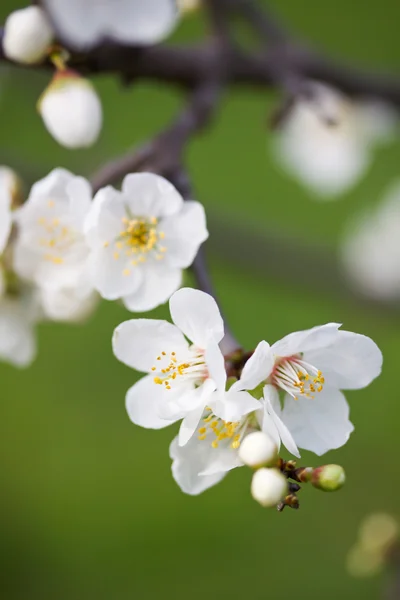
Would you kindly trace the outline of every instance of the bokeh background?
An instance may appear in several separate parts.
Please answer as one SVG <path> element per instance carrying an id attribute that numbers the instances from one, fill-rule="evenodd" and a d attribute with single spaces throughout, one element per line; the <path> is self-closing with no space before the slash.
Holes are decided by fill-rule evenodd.
<path id="1" fill-rule="evenodd" d="M 368 512 L 379 509 L 399 514 L 400 480 L 396 475 L 399 440 L 399 404 L 400 314 L 364 304 L 319 281 L 330 279 L 329 270 L 309 279 L 307 261 L 299 260 L 296 281 L 281 271 L 279 253 L 248 252 L 241 241 L 241 261 L 219 251 L 218 238 L 229 226 L 268 241 L 269 232 L 281 234 L 314 257 L 322 252 L 333 259 L 348 216 L 366 206 L 377 204 L 387 184 L 399 175 L 400 141 L 378 151 L 373 166 L 361 184 L 335 202 L 320 203 L 278 169 L 268 154 L 266 116 L 276 102 L 276 94 L 237 88 L 226 97 L 215 125 L 191 144 L 188 158 L 198 197 L 207 206 L 212 242 L 207 245 L 210 267 L 224 310 L 240 341 L 250 349 L 263 337 L 272 343 L 286 333 L 330 321 L 343 322 L 346 329 L 369 334 L 381 347 L 385 358 L 383 376 L 366 390 L 348 393 L 355 430 L 347 446 L 324 457 L 321 461 L 343 463 L 349 476 L 346 487 L 336 495 L 323 494 L 312 488 L 301 491 L 301 511 L 265 511 L 250 498 L 250 472 L 238 468 L 220 485 L 195 498 L 183 495 L 171 478 L 168 451 L 174 428 L 156 432 L 142 430 L 131 424 L 124 410 L 124 394 L 135 379 L 135 373 L 114 360 L 110 343 L 113 328 L 130 315 L 119 305 L 104 302 L 89 323 L 81 326 L 46 324 L 39 326 L 39 357 L 26 372 L 0 364 L 1 399 L 0 408 L 0 541 L 3 599 L 167 599 L 242 598 L 283 600 L 292 596 L 308 599 L 374 599 L 379 597 L 383 579 L 353 580 L 345 569 L 346 554 L 355 539 L 359 522 Z M 0 86 L 0 163 L 15 167 L 30 181 L 43 176 L 59 164 L 79 174 L 89 175 L 100 163 L 142 141 L 169 122 L 182 101 L 177 91 L 154 84 L 139 84 L 127 89 L 109 76 L 95 80 L 104 103 L 105 123 L 101 140 L 92 150 L 71 152 L 58 146 L 45 131 L 34 106 L 48 79 L 47 74 L 2 68 Z M 399 9 L 398 0 L 362 1 L 276 0 L 271 3 L 290 27 L 331 55 L 377 69 L 400 70 L 400 47 L 398 35 Z M 188 18 L 172 39 L 192 40 L 202 33 L 201 17 Z M 11 0 L 1 0 L 0 20 L 20 4 Z M 317 465 L 320 459 L 304 452 L 303 463 Z M 157 317 L 168 317 L 166 306 L 154 312 Z"/>

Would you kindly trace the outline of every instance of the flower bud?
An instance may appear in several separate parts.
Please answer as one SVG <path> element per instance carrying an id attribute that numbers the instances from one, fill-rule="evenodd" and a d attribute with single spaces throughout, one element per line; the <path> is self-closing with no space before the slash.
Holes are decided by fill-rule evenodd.
<path id="1" fill-rule="evenodd" d="M 276 462 L 278 449 L 272 438 L 262 431 L 256 431 L 246 436 L 242 442 L 239 449 L 239 457 L 245 465 L 254 468 L 258 468 L 262 466 L 270 466 L 275 462 Z"/>
<path id="2" fill-rule="evenodd" d="M 88 147 L 96 142 L 102 127 L 102 108 L 100 100 L 94 88 L 90 82 L 72 71 L 67 70 L 57 72 L 52 81 L 39 100 L 38 108 L 46 127 L 52 136 L 63 146 L 70 148 Z"/>
<path id="3" fill-rule="evenodd" d="M 11 13 L 6 20 L 4 28 L 3 45 L 3 49 L 6 56 L 11 59 L 18 62 L 29 64 L 41 61 L 46 55 L 49 47 L 53 39 L 53 31 L 44 11 L 39 6 L 30 6 Z"/>
<path id="4" fill-rule="evenodd" d="M 253 498 L 265 507 L 272 507 L 278 504 L 287 493 L 288 491 L 288 483 L 286 477 L 281 472 L 276 469 L 261 468 L 254 473 L 251 485 L 251 491 Z"/>
<path id="5" fill-rule="evenodd" d="M 339 465 L 332 464 L 319 467 L 313 470 L 311 480 L 312 485 L 320 490 L 330 492 L 339 490 L 345 484 L 345 470 Z"/>

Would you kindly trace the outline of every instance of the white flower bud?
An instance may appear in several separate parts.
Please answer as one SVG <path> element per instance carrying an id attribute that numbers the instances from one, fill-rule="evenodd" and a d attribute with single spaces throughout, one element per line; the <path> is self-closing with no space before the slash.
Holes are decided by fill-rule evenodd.
<path id="1" fill-rule="evenodd" d="M 258 470 L 254 473 L 251 485 L 251 491 L 253 498 L 265 507 L 272 507 L 276 505 L 284 498 L 288 491 L 288 483 L 286 477 L 281 472 L 276 469 L 271 469 L 263 468 Z"/>
<path id="2" fill-rule="evenodd" d="M 41 61 L 45 57 L 49 47 L 53 39 L 53 31 L 44 11 L 39 6 L 30 6 L 23 9 L 11 13 L 6 20 L 4 28 L 3 45 L 3 49 L 6 56 L 11 59 L 18 62 L 29 64 Z"/>
<path id="3" fill-rule="evenodd" d="M 240 445 L 239 452 L 239 457 L 245 465 L 253 468 L 257 468 L 263 466 L 271 466 L 276 461 L 278 449 L 272 438 L 262 431 L 257 431 L 247 435 Z"/>
<path id="4" fill-rule="evenodd" d="M 70 148 L 88 147 L 96 142 L 102 127 L 102 108 L 100 100 L 92 84 L 72 71 L 66 70 L 57 73 L 39 101 L 38 108 L 46 127 L 52 136 L 63 146 Z"/>

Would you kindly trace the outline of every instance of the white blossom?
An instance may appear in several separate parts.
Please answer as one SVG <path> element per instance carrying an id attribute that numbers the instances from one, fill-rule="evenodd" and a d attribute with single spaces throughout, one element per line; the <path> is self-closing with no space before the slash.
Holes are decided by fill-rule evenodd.
<path id="1" fill-rule="evenodd" d="M 94 200 L 86 225 L 87 239 L 92 251 L 91 261 L 93 282 L 102 297 L 111 300 L 122 298 L 125 305 L 130 311 L 148 311 L 165 302 L 181 285 L 182 271 L 192 263 L 202 242 L 208 237 L 205 221 L 205 214 L 202 205 L 194 201 L 184 201 L 176 189 L 165 178 L 149 173 L 130 174 L 124 179 L 121 192 L 109 186 L 99 191 Z"/>
<path id="2" fill-rule="evenodd" d="M 277 458 L 278 452 L 278 448 L 275 442 L 271 436 L 261 431 L 255 431 L 246 436 L 240 445 L 239 452 L 239 457 L 241 461 L 249 467 L 256 468 L 263 466 L 271 466 Z"/>
<path id="3" fill-rule="evenodd" d="M 124 322 L 115 329 L 113 337 L 113 351 L 118 359 L 136 370 L 148 374 L 130 388 L 126 397 L 127 412 L 133 422 L 144 427 L 158 429 L 182 419 L 179 442 L 183 446 L 192 437 L 204 413 L 215 414 L 225 421 L 235 421 L 245 414 L 260 407 L 260 403 L 246 393 L 226 392 L 226 376 L 224 358 L 218 345 L 224 334 L 223 322 L 214 299 L 206 293 L 188 288 L 183 288 L 171 296 L 170 303 L 171 316 L 174 324 L 162 320 L 146 319 L 136 319 Z"/>
<path id="4" fill-rule="evenodd" d="M 286 116 L 274 141 L 275 156 L 287 170 L 320 198 L 328 199 L 341 194 L 357 183 L 366 172 L 372 160 L 374 145 L 388 141 L 391 137 L 397 120 L 393 109 L 382 102 L 371 100 L 352 100 L 336 90 L 318 82 L 309 82 L 310 95 L 297 100 Z"/>
<path id="5" fill-rule="evenodd" d="M 0 360 L 7 362 L 17 367 L 26 367 L 34 360 L 36 353 L 36 346 L 35 325 L 40 316 L 40 307 L 33 288 L 24 288 L 19 289 L 13 293 L 7 293 L 7 286 L 5 280 L 4 271 L 0 267 L 0 279 L 1 283 L 0 288 L 1 292 L 0 297 Z"/>
<path id="6" fill-rule="evenodd" d="M 89 250 L 86 244 L 84 233 L 84 222 L 91 205 L 91 191 L 89 183 L 84 179 L 62 169 L 55 169 L 46 177 L 33 185 L 27 201 L 15 214 L 18 227 L 18 236 L 14 250 L 14 269 L 18 276 L 25 280 L 37 285 L 44 311 L 48 317 L 64 320 L 77 320 L 93 292 L 89 276 Z"/>
<path id="7" fill-rule="evenodd" d="M 341 245 L 341 257 L 345 272 L 351 283 L 367 296 L 382 300 L 397 300 L 400 296 L 400 181 L 392 185 L 378 206 L 352 219 L 348 226 Z"/>
<path id="8" fill-rule="evenodd" d="M 130 45 L 141 45 L 154 44 L 167 37 L 176 25 L 179 15 L 175 0 L 101 0 L 84 0 L 43 0 L 43 5 L 49 14 L 62 40 L 76 49 L 85 50 L 97 45 L 106 40 L 114 40 L 120 43 Z"/>
<path id="9" fill-rule="evenodd" d="M 331 323 L 311 329 L 292 333 L 271 346 L 267 342 L 262 341 L 244 367 L 240 380 L 233 384 L 231 391 L 252 390 L 263 385 L 264 416 L 261 420 L 262 429 L 272 437 L 278 446 L 281 440 L 289 451 L 298 456 L 296 445 L 320 455 L 345 444 L 354 428 L 349 419 L 349 408 L 341 389 L 360 389 L 370 384 L 381 373 L 382 355 L 376 344 L 368 337 L 339 329 L 340 324 Z"/>
<path id="10" fill-rule="evenodd" d="M 49 47 L 53 39 L 53 31 L 46 15 L 40 7 L 36 6 L 31 6 L 12 12 L 7 18 L 4 26 L 3 45 L 4 52 L 7 57 L 15 61 L 28 64 L 38 62 L 44 59 L 47 53 Z"/>
<path id="11" fill-rule="evenodd" d="M 276 469 L 261 468 L 256 471 L 253 476 L 251 486 L 251 491 L 253 498 L 265 507 L 272 507 L 276 505 L 284 498 L 287 493 L 288 487 L 288 483 L 286 477 L 281 472 Z"/>
<path id="12" fill-rule="evenodd" d="M 70 71 L 58 71 L 52 81 L 39 100 L 38 108 L 47 129 L 57 142 L 63 146 L 73 149 L 92 146 L 97 140 L 102 128 L 103 116 L 101 102 L 92 84 L 86 79 Z"/>

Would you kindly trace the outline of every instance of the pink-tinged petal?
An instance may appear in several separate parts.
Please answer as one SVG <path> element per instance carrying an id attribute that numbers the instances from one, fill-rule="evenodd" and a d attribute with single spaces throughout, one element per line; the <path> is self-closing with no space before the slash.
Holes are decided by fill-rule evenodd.
<path id="1" fill-rule="evenodd" d="M 338 330 L 341 325 L 336 323 L 329 323 L 324 325 L 315 327 L 307 330 L 291 333 L 272 345 L 271 349 L 276 357 L 287 357 L 297 354 L 315 350 L 326 347 L 333 343 L 337 338 L 338 334 Z"/>
<path id="2" fill-rule="evenodd" d="M 291 396 L 286 396 L 281 418 L 290 431 L 295 441 L 298 446 L 319 455 L 342 446 L 347 442 L 354 427 L 349 418 L 349 407 L 343 394 L 339 391 L 325 386 L 324 390 L 316 395 L 315 400 L 300 397 L 296 402 Z"/>
<path id="3" fill-rule="evenodd" d="M 183 204 L 182 197 L 173 185 L 166 179 L 158 175 L 151 173 L 134 173 L 126 176 L 122 185 L 122 191 L 124 195 L 125 201 L 133 217 L 154 217 L 159 218 L 176 214 L 181 208 Z"/>
<path id="4" fill-rule="evenodd" d="M 359 389 L 367 386 L 381 373 L 383 357 L 380 350 L 373 340 L 366 336 L 346 331 L 339 331 L 337 339 L 328 347 L 304 353 L 304 360 L 312 364 L 322 372 L 326 382 L 331 387 L 336 387 L 340 389 Z"/>
<path id="5" fill-rule="evenodd" d="M 186 201 L 183 205 L 179 213 L 163 220 L 160 224 L 160 228 L 164 234 L 163 244 L 166 248 L 165 259 L 168 265 L 181 268 L 186 268 L 191 265 L 197 253 L 200 246 L 208 237 L 208 232 L 206 226 L 206 220 L 204 208 L 200 203 L 193 201 Z"/>
<path id="6" fill-rule="evenodd" d="M 123 302 L 127 309 L 134 312 L 144 312 L 149 311 L 162 304 L 166 303 L 174 292 L 180 287 L 182 279 L 182 270 L 169 268 L 162 264 L 145 264 L 142 269 L 143 273 L 142 282 L 134 293 L 124 297 Z"/>
<path id="7" fill-rule="evenodd" d="M 264 410 L 263 431 L 268 434 L 274 427 L 278 435 L 279 439 L 290 453 L 297 457 L 301 457 L 299 451 L 291 433 L 280 417 L 282 411 L 277 390 L 271 385 L 264 386 Z M 276 434 L 274 434 L 272 439 L 276 440 Z M 279 441 L 278 448 L 280 445 Z"/>
<path id="8" fill-rule="evenodd" d="M 261 341 L 250 358 L 249 358 L 244 367 L 239 380 L 233 384 L 231 389 L 236 391 L 243 390 L 253 390 L 270 376 L 274 366 L 274 357 L 269 344 L 265 341 Z"/>
<path id="9" fill-rule="evenodd" d="M 220 342 L 224 334 L 224 324 L 219 309 L 215 300 L 209 295 L 201 291 L 189 288 L 183 288 L 174 293 L 170 300 L 170 310 L 172 319 L 175 324 L 186 336 L 190 340 L 199 348 L 206 349 L 209 342 L 212 338 L 216 342 Z"/>
<path id="10" fill-rule="evenodd" d="M 216 416 L 227 422 L 236 422 L 241 420 L 246 415 L 263 407 L 261 403 L 248 393 L 244 391 L 238 391 L 238 392 L 230 390 L 228 392 L 217 390 L 210 398 L 209 404 Z"/>
<path id="11" fill-rule="evenodd" d="M 170 456 L 173 461 L 172 468 L 172 473 L 175 480 L 183 492 L 192 495 L 197 495 L 220 482 L 226 474 L 226 470 L 205 476 L 198 474 L 202 471 L 212 462 L 215 451 L 211 446 L 204 441 L 199 441 L 194 435 L 186 446 L 179 446 L 178 437 L 173 440 L 170 446 Z"/>
<path id="12" fill-rule="evenodd" d="M 186 356 L 188 345 L 183 335 L 179 329 L 173 325 L 165 321 L 148 319 L 133 319 L 122 323 L 114 330 L 113 339 L 112 338 L 113 351 L 118 360 L 139 371 L 146 372 L 150 372 L 152 368 L 157 362 L 157 358 L 163 351 L 168 355 L 172 352 L 182 352 Z"/>
<path id="13" fill-rule="evenodd" d="M 126 407 L 130 420 L 134 423 L 142 427 L 153 429 L 160 429 L 168 426 L 177 420 L 160 419 L 159 412 L 159 405 L 166 401 L 166 390 L 161 386 L 155 384 L 151 375 L 147 375 L 141 379 L 129 389 L 126 395 Z M 181 393 L 178 387 L 176 390 L 172 391 L 172 395 Z"/>

